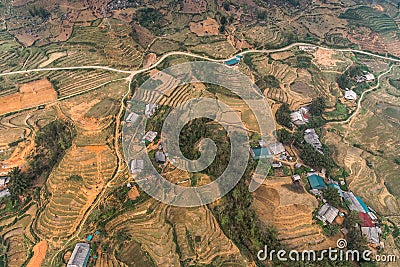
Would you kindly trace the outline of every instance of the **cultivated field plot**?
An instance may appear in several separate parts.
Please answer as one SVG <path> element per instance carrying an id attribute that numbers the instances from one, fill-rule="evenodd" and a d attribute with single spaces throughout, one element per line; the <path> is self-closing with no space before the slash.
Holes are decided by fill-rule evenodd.
<path id="1" fill-rule="evenodd" d="M 19 92 L 12 94 L 6 96 L 0 97 L 0 114 L 3 114 L 16 111 L 23 109 L 37 106 L 55 101 L 57 98 L 57 93 L 54 88 L 52 84 L 46 79 L 39 80 L 19 85 Z"/>
<path id="2" fill-rule="evenodd" d="M 209 264 L 229 266 L 247 266 L 238 249 L 222 232 L 212 214 L 207 208 L 203 207 L 189 209 L 183 208 L 168 207 L 153 200 L 149 200 L 134 211 L 125 213 L 119 216 L 106 225 L 106 229 L 109 234 L 115 233 L 122 230 L 131 236 L 134 241 L 141 245 L 141 248 L 148 253 L 157 266 L 171 266 L 182 261 L 194 264 Z M 127 254 L 119 259 L 131 260 L 135 262 L 142 259 L 130 257 L 127 259 Z M 124 250 L 129 248 L 121 246 Z M 132 243 L 130 240 L 127 244 Z M 179 250 L 179 254 L 175 252 Z"/>
<path id="3" fill-rule="evenodd" d="M 315 197 L 305 192 L 303 188 L 293 185 L 290 177 L 286 178 L 278 178 L 274 177 L 272 180 L 268 180 L 258 189 L 254 192 L 254 201 L 253 205 L 261 221 L 275 226 L 279 233 L 278 238 L 289 247 L 295 249 L 322 249 L 334 246 L 336 238 L 331 239 L 323 235 L 319 226 L 313 223 L 312 216 L 313 211 L 318 205 L 317 201 Z"/>
<path id="4" fill-rule="evenodd" d="M 115 156 L 106 145 L 98 146 L 72 147 L 67 153 L 60 163 L 50 176 L 47 182 L 47 189 L 51 194 L 49 201 L 39 216 L 36 224 L 36 228 L 38 232 L 49 240 L 61 240 L 72 233 L 75 229 L 85 213 L 85 211 L 89 208 L 107 180 L 111 178 L 116 166 Z M 70 177 L 74 175 L 79 175 L 82 179 L 75 179 Z"/>

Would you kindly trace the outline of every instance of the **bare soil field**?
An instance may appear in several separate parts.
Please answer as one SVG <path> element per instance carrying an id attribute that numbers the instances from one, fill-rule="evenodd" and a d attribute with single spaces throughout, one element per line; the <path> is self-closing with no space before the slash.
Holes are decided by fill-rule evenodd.
<path id="1" fill-rule="evenodd" d="M 20 85 L 19 92 L 6 96 L 0 97 L 0 114 L 8 113 L 11 112 L 26 108 L 28 108 L 52 102 L 57 100 L 57 93 L 52 84 L 46 79 L 39 80 Z"/>
<path id="2" fill-rule="evenodd" d="M 41 266 L 41 264 L 45 257 L 47 249 L 47 242 L 48 241 L 44 240 L 36 244 L 33 249 L 34 254 L 33 255 L 29 262 L 26 266 L 29 267 L 34 267 Z"/>
<path id="3" fill-rule="evenodd" d="M 135 200 L 138 196 L 139 198 L 140 194 L 137 188 L 135 187 L 137 186 L 131 186 L 133 187 L 129 190 L 128 194 L 128 198 L 131 200 Z"/>
<path id="4" fill-rule="evenodd" d="M 55 53 L 51 53 L 46 60 L 40 63 L 38 67 L 41 68 L 45 67 L 49 65 L 56 60 L 63 57 L 68 56 L 68 53 L 66 52 L 53 52 Z"/>
<path id="5" fill-rule="evenodd" d="M 334 56 L 336 53 L 335 51 L 326 49 L 318 48 L 314 54 L 313 54 L 315 58 L 317 64 L 319 64 L 327 67 L 338 66 L 336 65 L 340 62 L 339 60 L 334 58 Z"/>
<path id="6" fill-rule="evenodd" d="M 198 22 L 190 22 L 189 24 L 190 30 L 198 36 L 209 36 L 218 35 L 219 31 L 219 26 L 218 22 L 214 19 L 210 18 L 206 18 L 208 19 Z"/>
<path id="7" fill-rule="evenodd" d="M 157 56 L 155 53 L 150 53 L 144 57 L 143 62 L 143 68 L 147 68 L 149 67 L 156 62 Z"/>

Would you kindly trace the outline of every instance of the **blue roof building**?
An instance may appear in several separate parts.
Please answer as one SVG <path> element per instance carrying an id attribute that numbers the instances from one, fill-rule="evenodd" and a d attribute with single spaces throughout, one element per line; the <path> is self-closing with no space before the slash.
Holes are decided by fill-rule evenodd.
<path id="1" fill-rule="evenodd" d="M 361 197 L 357 196 L 356 197 L 356 198 L 364 210 L 366 214 L 367 212 L 368 214 L 369 210 L 367 206 L 363 201 Z"/>
<path id="2" fill-rule="evenodd" d="M 258 147 L 260 148 L 252 148 L 250 151 L 250 152 L 252 156 L 255 160 L 267 158 L 271 158 L 273 157 L 267 148 L 263 147 Z"/>
<path id="3" fill-rule="evenodd" d="M 94 235 L 88 235 L 86 239 L 86 241 L 90 242 L 92 240 L 93 236 Z"/>
<path id="4" fill-rule="evenodd" d="M 312 174 L 308 176 L 308 180 L 312 189 L 324 190 L 326 187 L 326 185 L 322 177 L 316 174 Z"/>
<path id="5" fill-rule="evenodd" d="M 231 66 L 235 65 L 240 62 L 240 61 L 243 56 L 239 55 L 237 56 L 236 56 L 233 58 L 226 61 L 225 62 L 226 65 Z"/>

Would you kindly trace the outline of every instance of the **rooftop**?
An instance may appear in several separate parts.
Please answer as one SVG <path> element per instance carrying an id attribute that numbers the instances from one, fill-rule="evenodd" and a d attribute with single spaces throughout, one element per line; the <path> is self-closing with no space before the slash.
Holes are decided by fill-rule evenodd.
<path id="1" fill-rule="evenodd" d="M 354 210 L 361 212 L 368 212 L 368 207 L 366 211 L 363 206 L 359 201 L 357 197 L 351 192 L 343 192 L 344 197 L 348 202 L 348 208 L 353 211 Z"/>
<path id="2" fill-rule="evenodd" d="M 322 190 L 326 188 L 325 182 L 324 181 L 322 177 L 316 174 L 312 174 L 308 176 L 308 180 L 312 189 L 317 189 Z"/>
<path id="3" fill-rule="evenodd" d="M 271 154 L 268 149 L 269 148 L 252 148 L 250 151 L 253 158 L 256 160 L 264 158 L 271 158 Z"/>
<path id="4" fill-rule="evenodd" d="M 332 223 L 338 215 L 339 211 L 338 209 L 327 203 L 325 203 L 320 209 L 318 212 L 317 218 L 325 223 L 328 222 L 328 223 Z"/>
<path id="5" fill-rule="evenodd" d="M 283 144 L 279 142 L 276 142 L 269 144 L 267 147 L 269 151 L 270 152 L 275 155 L 281 154 L 281 153 L 285 152 L 285 148 Z"/>
<path id="6" fill-rule="evenodd" d="M 89 257 L 90 247 L 88 243 L 77 243 L 74 249 L 68 262 L 67 267 L 85 267 L 87 263 L 87 261 Z"/>

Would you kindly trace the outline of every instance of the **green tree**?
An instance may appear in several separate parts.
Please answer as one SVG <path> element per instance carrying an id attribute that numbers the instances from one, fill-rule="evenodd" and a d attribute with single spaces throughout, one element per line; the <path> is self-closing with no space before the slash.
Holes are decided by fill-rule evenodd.
<path id="1" fill-rule="evenodd" d="M 339 208 L 341 203 L 341 198 L 338 192 L 338 189 L 333 187 L 328 187 L 328 188 L 324 190 L 323 195 L 325 199 L 326 199 L 328 203 L 337 208 Z"/>
<path id="2" fill-rule="evenodd" d="M 10 181 L 8 185 L 8 188 L 13 198 L 16 198 L 24 194 L 26 189 L 30 186 L 30 181 L 27 176 L 26 173 L 21 172 L 21 171 L 18 167 L 14 167 L 8 174 L 10 178 Z"/>
<path id="3" fill-rule="evenodd" d="M 320 97 L 313 99 L 312 103 L 310 105 L 310 113 L 314 116 L 321 116 L 323 113 L 326 107 L 326 102 L 324 98 Z"/>
<path id="4" fill-rule="evenodd" d="M 283 103 L 279 108 L 276 113 L 276 119 L 277 123 L 290 129 L 292 129 L 293 126 L 292 126 L 290 114 L 291 112 L 288 104 L 287 103 Z"/>

